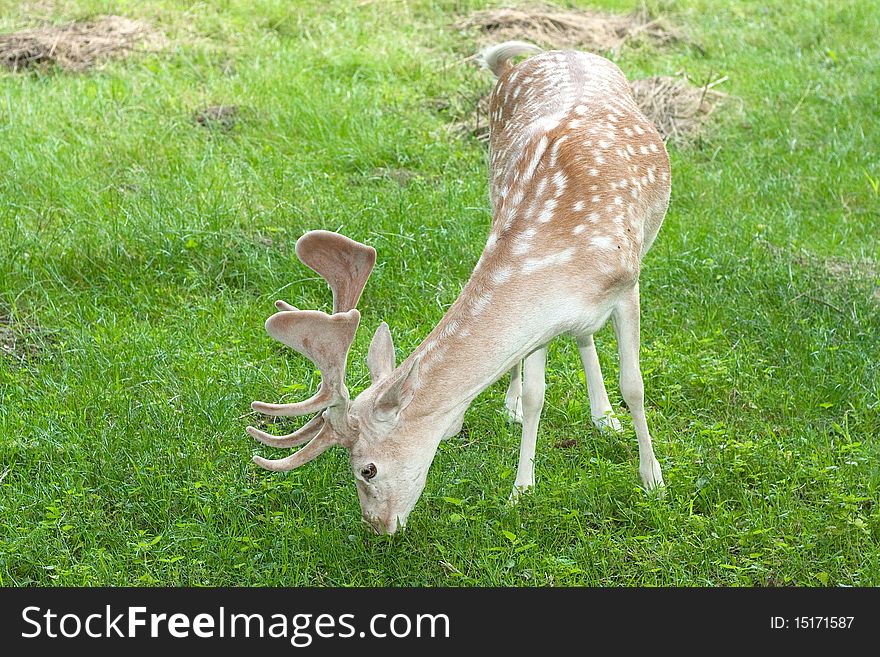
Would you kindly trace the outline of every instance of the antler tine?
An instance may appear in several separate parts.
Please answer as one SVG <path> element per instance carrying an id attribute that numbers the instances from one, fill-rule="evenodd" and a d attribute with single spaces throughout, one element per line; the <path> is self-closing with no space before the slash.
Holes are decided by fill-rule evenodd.
<path id="1" fill-rule="evenodd" d="M 333 292 L 333 313 L 345 312 L 355 308 L 375 263 L 376 257 L 375 249 L 336 233 L 322 230 L 306 232 L 296 243 L 295 251 L 301 262 L 311 268 L 326 280 Z"/>
<path id="2" fill-rule="evenodd" d="M 256 456 L 252 456 L 254 463 L 267 470 L 278 472 L 291 470 L 312 460 L 335 444 L 340 444 L 341 440 L 329 424 L 325 421 L 316 436 L 302 448 L 293 454 L 283 459 L 271 460 Z"/>
<path id="3" fill-rule="evenodd" d="M 322 377 L 320 388 L 316 394 L 307 400 L 292 404 L 268 404 L 256 401 L 252 403 L 252 409 L 266 414 L 280 416 L 297 416 L 339 406 L 346 407 L 349 397 L 344 381 L 348 351 L 354 339 L 360 317 L 356 308 L 345 312 L 331 315 L 318 311 L 295 310 L 279 312 L 269 317 L 265 325 L 267 332 L 273 337 L 310 359 L 318 367 Z"/>
<path id="4" fill-rule="evenodd" d="M 316 416 L 298 430 L 287 435 L 281 436 L 274 436 L 251 426 L 246 428 L 247 433 L 260 442 L 268 446 L 279 448 L 287 448 L 296 446 L 307 442 L 316 436 L 322 428 L 324 423 L 323 414 Z"/>

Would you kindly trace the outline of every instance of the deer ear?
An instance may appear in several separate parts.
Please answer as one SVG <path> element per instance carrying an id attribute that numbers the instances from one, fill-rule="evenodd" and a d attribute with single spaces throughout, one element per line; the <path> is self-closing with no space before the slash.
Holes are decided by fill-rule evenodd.
<path id="1" fill-rule="evenodd" d="M 391 374 L 395 367 L 395 355 L 392 337 L 387 323 L 382 322 L 375 332 L 368 350 L 367 358 L 367 362 L 372 385 Z"/>
<path id="2" fill-rule="evenodd" d="M 380 393 L 376 402 L 375 411 L 378 417 L 383 420 L 393 420 L 410 404 L 418 387 L 420 360 L 420 356 L 416 356 L 408 363 L 404 363 L 388 382 L 384 389 Z"/>

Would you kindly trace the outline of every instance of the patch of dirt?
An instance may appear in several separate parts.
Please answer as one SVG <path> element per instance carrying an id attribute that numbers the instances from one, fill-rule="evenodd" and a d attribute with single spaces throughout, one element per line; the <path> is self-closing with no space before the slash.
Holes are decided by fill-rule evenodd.
<path id="1" fill-rule="evenodd" d="M 646 117 L 652 121 L 666 142 L 684 143 L 697 136 L 704 128 L 707 120 L 719 104 L 727 95 L 712 88 L 728 79 L 723 77 L 715 81 L 699 86 L 693 85 L 685 75 L 651 77 L 632 81 L 630 85 L 637 104 Z"/>
<path id="2" fill-rule="evenodd" d="M 849 285 L 857 281 L 863 283 L 868 282 L 872 288 L 871 295 L 874 301 L 880 303 L 880 263 L 872 259 L 851 260 L 834 257 L 823 257 L 803 252 L 794 254 L 782 247 L 777 246 L 760 237 L 759 242 L 775 256 L 805 269 L 811 269 L 819 272 L 839 285 Z M 798 296 L 806 296 L 810 299 L 816 300 L 805 292 Z M 819 300 L 823 304 L 830 305 L 823 301 Z"/>
<path id="3" fill-rule="evenodd" d="M 842 258 L 830 257 L 822 257 L 804 252 L 792 253 L 782 247 L 773 244 L 769 241 L 760 236 L 757 240 L 775 256 L 789 260 L 801 267 L 822 269 L 827 275 L 836 280 L 863 279 L 880 279 L 880 263 L 870 259 L 864 259 L 855 261 Z"/>
<path id="4" fill-rule="evenodd" d="M 806 256 L 801 254 L 793 257 L 793 261 L 800 266 L 805 267 L 821 268 L 826 275 L 838 283 L 846 283 L 853 280 L 870 280 L 873 284 L 872 299 L 880 304 L 880 263 L 865 259 L 858 261 L 847 260 L 833 257 L 823 258 L 812 256 Z"/>
<path id="5" fill-rule="evenodd" d="M 418 172 L 405 168 L 384 167 L 376 169 L 374 177 L 379 178 L 383 178 L 394 181 L 401 187 L 406 187 L 411 181 L 420 177 Z"/>
<path id="6" fill-rule="evenodd" d="M 538 4 L 515 8 L 510 7 L 478 11 L 454 24 L 457 29 L 468 32 L 477 32 L 477 40 L 482 45 L 494 44 L 509 40 L 526 40 L 546 48 L 558 49 L 569 48 L 603 51 L 620 48 L 624 43 L 636 39 L 643 39 L 655 44 L 663 45 L 681 39 L 681 34 L 660 19 L 652 18 L 645 7 L 628 15 L 622 15 L 590 10 L 567 9 L 548 4 Z"/>
<path id="7" fill-rule="evenodd" d="M 67 71 L 84 71 L 112 57 L 123 57 L 136 50 L 148 51 L 160 49 L 166 45 L 165 38 L 144 21 L 111 15 L 97 17 L 64 25 L 35 28 L 0 35 L 0 63 L 15 72 L 39 66 L 55 65 Z"/>
<path id="8" fill-rule="evenodd" d="M 831 277 L 836 279 L 845 278 L 853 278 L 855 277 L 876 279 L 880 278 L 880 270 L 877 263 L 869 260 L 864 260 L 856 262 L 846 260 L 839 258 L 827 258 L 821 261 L 826 271 Z M 798 257 L 799 264 L 805 264 L 808 262 L 806 258 Z"/>
<path id="9" fill-rule="evenodd" d="M 234 105 L 218 105 L 207 107 L 194 114 L 193 118 L 197 124 L 207 128 L 213 128 L 227 131 L 232 129 L 237 122 L 240 112 L 239 107 Z"/>
<path id="10" fill-rule="evenodd" d="M 560 441 L 554 444 L 554 448 L 565 449 L 570 449 L 576 447 L 579 442 L 575 439 L 565 439 L 567 440 Z"/>
<path id="11" fill-rule="evenodd" d="M 681 145 L 689 143 L 704 130 L 710 116 L 727 95 L 713 88 L 726 80 L 726 76 L 701 86 L 694 86 L 685 75 L 653 77 L 635 80 L 630 83 L 636 103 L 648 119 L 652 121 L 665 141 Z M 476 137 L 480 142 L 488 142 L 489 136 L 488 115 L 490 94 L 487 93 L 476 100 L 474 109 L 464 118 L 451 124 L 453 132 Z"/>
<path id="12" fill-rule="evenodd" d="M 44 347 L 43 341 L 39 331 L 32 327 L 22 326 L 14 322 L 10 317 L 0 314 L 0 357 L 10 358 L 22 364 L 39 356 Z"/>
<path id="13" fill-rule="evenodd" d="M 434 182 L 434 177 L 419 171 L 401 166 L 381 166 L 363 170 L 358 170 L 350 172 L 347 177 L 350 184 L 357 186 L 372 184 L 378 181 L 391 181 L 403 190 L 415 182 Z"/>
<path id="14" fill-rule="evenodd" d="M 257 233 L 253 238 L 254 243 L 264 247 L 269 248 L 275 246 L 275 240 L 271 237 L 265 235 L 261 233 Z"/>

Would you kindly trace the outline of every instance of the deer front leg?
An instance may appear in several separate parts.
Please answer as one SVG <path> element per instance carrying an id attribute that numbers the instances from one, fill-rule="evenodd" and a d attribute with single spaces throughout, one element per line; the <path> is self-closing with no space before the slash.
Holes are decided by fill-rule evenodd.
<path id="1" fill-rule="evenodd" d="M 512 495 L 512 500 L 516 500 L 519 495 L 534 486 L 534 463 L 537 435 L 540 418 L 544 403 L 545 389 L 545 370 L 547 347 L 543 346 L 526 357 L 523 364 L 522 422 L 522 435 L 518 468 Z"/>
<path id="2" fill-rule="evenodd" d="M 510 380 L 505 399 L 505 406 L 509 420 L 522 424 L 523 420 L 522 393 L 522 378 L 521 374 L 522 366 L 521 360 L 510 371 Z"/>
<path id="3" fill-rule="evenodd" d="M 593 425 L 602 432 L 610 430 L 615 431 L 621 431 L 620 421 L 613 415 L 613 410 L 607 395 L 593 337 L 592 334 L 577 340 L 579 351 L 585 374 Z"/>
<path id="4" fill-rule="evenodd" d="M 664 484 L 660 466 L 655 457 L 647 424 L 644 406 L 644 387 L 639 362 L 640 336 L 640 319 L 639 288 L 637 283 L 631 290 L 625 293 L 611 316 L 618 343 L 620 362 L 620 385 L 622 395 L 630 410 L 639 444 L 639 470 L 642 483 L 647 490 L 660 489 Z"/>

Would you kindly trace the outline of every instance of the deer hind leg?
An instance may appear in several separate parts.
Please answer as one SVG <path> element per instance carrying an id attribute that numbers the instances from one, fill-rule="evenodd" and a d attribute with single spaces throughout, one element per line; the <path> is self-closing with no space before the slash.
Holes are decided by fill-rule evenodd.
<path id="1" fill-rule="evenodd" d="M 510 382 L 505 397 L 505 406 L 508 417 L 511 421 L 522 424 L 523 420 L 522 395 L 522 363 L 520 360 L 510 371 Z"/>
<path id="2" fill-rule="evenodd" d="M 603 432 L 610 431 L 621 431 L 621 424 L 615 416 L 606 391 L 593 337 L 592 334 L 577 340 L 581 360 L 584 368 L 587 388 L 590 405 L 592 421 L 596 428 Z"/>
<path id="3" fill-rule="evenodd" d="M 544 403 L 545 389 L 545 368 L 547 352 L 547 347 L 543 346 L 526 357 L 523 364 L 522 414 L 523 421 L 521 445 L 518 468 L 512 495 L 513 500 L 534 485 L 534 462 L 538 427 Z"/>
<path id="4" fill-rule="evenodd" d="M 644 387 L 639 362 L 640 336 L 640 312 L 638 283 L 630 290 L 625 292 L 612 314 L 612 320 L 617 338 L 620 361 L 620 385 L 622 395 L 630 410 L 638 440 L 639 450 L 639 470 L 642 483 L 647 490 L 660 489 L 664 485 L 660 466 L 655 457 L 647 424 L 644 405 Z"/>

